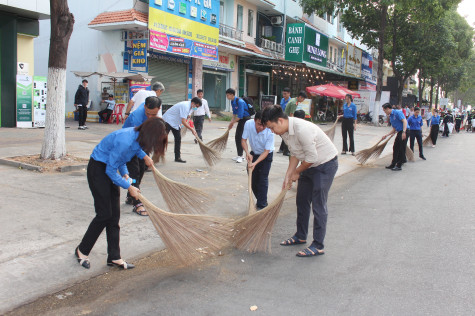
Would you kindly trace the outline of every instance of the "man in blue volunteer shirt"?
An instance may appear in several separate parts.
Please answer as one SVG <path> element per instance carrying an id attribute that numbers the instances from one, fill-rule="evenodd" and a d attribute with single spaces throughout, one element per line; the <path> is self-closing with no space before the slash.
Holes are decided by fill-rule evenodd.
<path id="1" fill-rule="evenodd" d="M 389 136 L 397 133 L 394 143 L 393 148 L 393 157 L 391 165 L 385 167 L 394 171 L 402 171 L 402 165 L 406 159 L 405 155 L 406 141 L 406 137 L 407 121 L 404 114 L 401 110 L 392 109 L 391 104 L 385 103 L 382 107 L 387 116 L 389 116 L 391 125 L 393 128 L 391 132 L 383 136 L 382 139 L 384 139 Z"/>
<path id="2" fill-rule="evenodd" d="M 436 145 L 437 139 L 438 137 L 440 120 L 440 116 L 437 109 L 433 109 L 433 114 L 430 121 L 430 133 L 433 149 Z"/>
<path id="3" fill-rule="evenodd" d="M 232 129 L 235 123 L 238 123 L 235 135 L 235 140 L 237 151 L 237 156 L 233 160 L 240 164 L 243 160 L 243 150 L 241 142 L 244 128 L 246 121 L 250 119 L 250 115 L 248 111 L 248 106 L 246 102 L 241 98 L 236 97 L 236 93 L 234 89 L 230 88 L 226 90 L 226 98 L 231 101 L 231 105 L 233 113 L 233 117 L 227 129 Z"/>
<path id="4" fill-rule="evenodd" d="M 246 157 L 248 164 L 248 168 L 252 170 L 252 190 L 257 200 L 256 209 L 259 210 L 267 206 L 268 178 L 273 158 L 274 140 L 274 134 L 261 123 L 262 111 L 257 111 L 253 120 L 249 120 L 245 124 L 241 142 L 243 149 L 246 153 Z M 248 139 L 252 151 L 249 151 L 247 144 Z"/>
<path id="5" fill-rule="evenodd" d="M 416 137 L 419 149 L 419 157 L 424 160 L 426 160 L 426 159 L 423 154 L 422 143 L 422 135 L 421 126 L 423 126 L 423 120 L 421 115 L 420 114 L 420 108 L 415 106 L 414 110 L 414 114 L 410 116 L 408 120 L 408 124 L 410 136 L 410 148 L 414 153 L 414 140 Z"/>
<path id="6" fill-rule="evenodd" d="M 290 88 L 286 87 L 285 89 L 284 87 L 282 94 L 283 96 L 280 102 L 280 106 L 284 112 L 287 105 L 287 104 L 290 100 L 291 99 L 290 94 L 291 91 Z M 283 140 L 282 140 L 278 153 L 288 152 L 288 150 L 287 146 Z"/>
<path id="7" fill-rule="evenodd" d="M 149 96 L 144 100 L 146 101 L 127 117 L 122 128 L 135 127 L 139 126 L 151 117 L 156 117 L 161 107 L 162 100 L 155 96 Z M 140 184 L 145 171 L 145 165 L 144 160 L 139 158 L 138 156 L 134 156 L 127 164 L 127 168 L 129 171 L 130 178 L 137 180 L 132 185 L 140 189 Z M 126 204 L 133 205 L 133 212 L 141 216 L 149 216 L 140 200 L 136 199 L 127 192 Z"/>
<path id="8" fill-rule="evenodd" d="M 354 130 L 356 130 L 357 118 L 357 110 L 356 106 L 353 102 L 353 97 L 348 93 L 345 98 L 345 103 L 343 106 L 343 115 L 342 128 L 343 148 L 341 154 L 345 154 L 348 150 L 347 135 L 349 136 L 350 144 L 349 149 L 352 153 L 353 156 L 355 152 L 354 139 Z"/>
<path id="9" fill-rule="evenodd" d="M 191 110 L 195 111 L 197 108 L 202 106 L 202 102 L 198 97 L 194 97 L 189 101 L 183 101 L 176 104 L 167 110 L 163 116 L 163 118 L 166 123 L 167 134 L 171 130 L 174 136 L 175 142 L 174 148 L 175 158 L 175 162 L 186 163 L 186 161 L 181 159 L 181 136 L 180 129 L 185 127 L 191 131 L 196 138 L 197 134 L 196 130 L 188 124 L 187 117 Z"/>

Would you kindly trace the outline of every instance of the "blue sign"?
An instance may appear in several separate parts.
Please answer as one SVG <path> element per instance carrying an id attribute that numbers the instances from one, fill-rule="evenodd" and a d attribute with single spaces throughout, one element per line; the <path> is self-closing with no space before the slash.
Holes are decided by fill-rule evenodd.
<path id="1" fill-rule="evenodd" d="M 132 40 L 132 54 L 130 58 L 131 61 L 128 69 L 132 72 L 141 72 L 148 73 L 147 50 L 147 39 L 141 39 L 139 40 Z"/>
<path id="2" fill-rule="evenodd" d="M 362 78 L 369 80 L 372 80 L 373 59 L 372 55 L 364 51 L 362 53 L 362 67 L 361 72 Z"/>

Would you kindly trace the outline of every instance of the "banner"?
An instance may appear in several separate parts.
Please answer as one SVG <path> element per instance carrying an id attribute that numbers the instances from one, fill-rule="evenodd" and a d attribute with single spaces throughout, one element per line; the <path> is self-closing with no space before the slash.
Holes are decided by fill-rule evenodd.
<path id="1" fill-rule="evenodd" d="M 133 99 L 132 98 L 135 94 L 136 93 L 141 90 L 151 90 L 151 86 L 150 82 L 141 82 L 130 80 L 129 83 L 129 99 Z"/>
<path id="2" fill-rule="evenodd" d="M 362 51 L 362 50 L 356 47 L 349 43 L 347 43 L 347 51 L 346 62 L 345 73 L 357 77 L 361 77 Z"/>
<path id="3" fill-rule="evenodd" d="M 34 127 L 45 127 L 46 106 L 47 96 L 47 77 L 35 76 L 33 78 L 33 97 L 34 119 Z"/>
<path id="4" fill-rule="evenodd" d="M 369 80 L 372 80 L 373 60 L 373 57 L 368 53 L 364 51 L 362 51 L 362 63 L 361 72 L 362 78 Z"/>
<path id="5" fill-rule="evenodd" d="M 129 70 L 131 72 L 139 72 L 148 73 L 147 50 L 147 39 L 140 39 L 138 40 L 132 40 L 132 53 Z"/>
<path id="6" fill-rule="evenodd" d="M 33 121 L 32 96 L 32 88 L 33 84 L 31 76 L 21 75 L 17 75 L 17 88 L 16 109 L 16 113 L 17 127 L 30 128 L 34 126 Z"/>
<path id="7" fill-rule="evenodd" d="M 187 1 L 166 1 L 156 0 L 149 3 L 149 23 L 148 27 L 150 31 L 150 48 L 162 51 L 169 52 L 202 59 L 218 60 L 219 28 L 219 18 L 220 2 L 217 0 Z"/>
<path id="8" fill-rule="evenodd" d="M 304 101 L 303 102 L 299 102 L 296 108 L 296 110 L 304 110 L 304 111 L 306 114 L 306 118 L 311 118 L 310 113 L 312 101 L 312 99 L 304 99 Z"/>

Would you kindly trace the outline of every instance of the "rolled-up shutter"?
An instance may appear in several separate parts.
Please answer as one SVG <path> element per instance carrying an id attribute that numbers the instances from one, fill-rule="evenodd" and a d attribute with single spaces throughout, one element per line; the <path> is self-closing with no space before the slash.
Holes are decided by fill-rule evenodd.
<path id="1" fill-rule="evenodd" d="M 189 64 L 165 61 L 161 60 L 149 59 L 149 65 L 148 74 L 154 77 L 151 82 L 160 81 L 165 87 L 165 92 L 160 97 L 164 105 L 173 105 L 179 102 L 187 100 L 188 65 Z"/>

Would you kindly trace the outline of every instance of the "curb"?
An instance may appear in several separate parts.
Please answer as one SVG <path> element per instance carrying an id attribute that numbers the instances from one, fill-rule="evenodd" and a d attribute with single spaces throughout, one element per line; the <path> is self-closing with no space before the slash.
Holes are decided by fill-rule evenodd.
<path id="1" fill-rule="evenodd" d="M 75 171 L 79 171 L 83 170 L 87 168 L 87 165 L 85 164 L 81 165 L 75 165 L 63 166 L 58 168 L 59 172 L 63 173 L 66 172 Z"/>
<path id="2" fill-rule="evenodd" d="M 43 172 L 42 167 L 20 162 L 10 160 L 3 158 L 0 159 L 0 164 L 15 167 L 21 169 L 25 169 L 34 171 Z"/>

